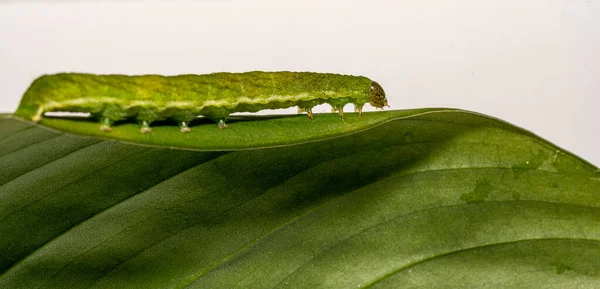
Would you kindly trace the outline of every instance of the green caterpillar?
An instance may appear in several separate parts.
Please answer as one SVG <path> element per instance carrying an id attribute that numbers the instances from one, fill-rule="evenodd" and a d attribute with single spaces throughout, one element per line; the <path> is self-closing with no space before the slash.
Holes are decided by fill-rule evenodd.
<path id="1" fill-rule="evenodd" d="M 149 75 L 130 76 L 122 75 L 102 75 L 71 73 L 64 73 L 42 76 L 36 79 L 25 93 L 15 115 L 36 122 L 40 122 L 45 112 L 59 111 L 68 112 L 86 112 L 100 120 L 100 130 L 110 131 L 113 123 L 120 120 L 134 120 L 140 124 L 142 134 L 151 132 L 150 123 L 159 120 L 170 119 L 177 122 L 181 132 L 190 132 L 189 122 L 201 114 L 217 122 L 219 128 L 226 128 L 225 121 L 228 115 L 235 112 L 254 112 L 265 109 L 274 109 L 298 106 L 300 112 L 305 111 L 313 120 L 312 108 L 318 104 L 327 103 L 344 118 L 343 106 L 352 102 L 355 106 L 355 111 L 362 115 L 363 104 L 369 103 L 378 109 L 388 105 L 384 90 L 378 83 L 362 76 L 355 76 L 326 73 L 300 72 L 269 72 L 254 71 L 242 73 L 215 73 L 203 75 L 183 75 L 171 76 Z"/>

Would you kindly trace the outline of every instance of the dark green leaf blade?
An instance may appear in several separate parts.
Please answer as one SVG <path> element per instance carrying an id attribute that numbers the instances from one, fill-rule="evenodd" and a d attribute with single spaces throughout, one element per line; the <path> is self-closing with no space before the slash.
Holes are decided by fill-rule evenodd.
<path id="1" fill-rule="evenodd" d="M 41 151 L 54 160 L 24 172 L 3 166 L 4 174 L 14 176 L 0 186 L 0 288 L 184 288 L 398 288 L 504 288 L 577 287 L 591 288 L 600 284 L 597 251 L 600 241 L 600 172 L 595 167 L 525 131 L 491 118 L 463 111 L 439 110 L 378 113 L 383 120 L 375 125 L 313 141 L 290 146 L 228 152 L 200 152 L 142 147 L 105 140 L 68 152 Z M 259 120 L 265 131 L 275 119 Z M 4 157 L 18 158 L 22 149 L 7 153 Z M 33 149 L 21 159 L 38 157 Z M 72 143 L 86 141 L 86 137 L 73 137 Z M 14 135 L 10 146 L 17 146 L 19 135 Z M 22 136 L 24 148 L 31 137 Z M 290 123 L 305 120 L 291 117 Z"/>
<path id="2" fill-rule="evenodd" d="M 219 129 L 215 123 L 208 119 L 199 119 L 191 124 L 192 132 L 188 133 L 181 133 L 175 123 L 154 123 L 151 134 L 140 134 L 140 125 L 133 123 L 125 123 L 114 125 L 111 132 L 104 132 L 99 129 L 99 123 L 86 119 L 46 118 L 42 119 L 42 125 L 61 131 L 82 135 L 93 136 L 152 146 L 171 147 L 199 150 L 233 150 L 282 146 L 322 140 L 360 131 L 394 119 L 414 116 L 423 113 L 457 111 L 454 109 L 418 109 L 405 111 L 367 112 L 361 118 L 355 113 L 347 113 L 344 121 L 336 114 L 315 114 L 315 119 L 311 120 L 305 115 L 239 116 L 230 117 L 228 129 Z"/>

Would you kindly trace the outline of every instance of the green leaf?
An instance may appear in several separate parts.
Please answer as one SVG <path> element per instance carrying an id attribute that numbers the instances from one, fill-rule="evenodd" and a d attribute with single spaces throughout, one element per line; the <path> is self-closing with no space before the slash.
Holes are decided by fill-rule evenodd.
<path id="1" fill-rule="evenodd" d="M 192 133 L 181 133 L 175 123 L 165 122 L 157 122 L 152 124 L 152 134 L 147 134 L 140 133 L 140 126 L 135 123 L 119 123 L 112 127 L 112 131 L 108 132 L 101 131 L 99 123 L 85 118 L 76 119 L 56 118 L 43 118 L 42 125 L 62 131 L 82 135 L 93 136 L 153 146 L 172 147 L 200 150 L 233 150 L 279 146 L 322 140 L 335 137 L 369 128 L 397 118 L 412 117 L 416 114 L 423 113 L 457 111 L 452 109 L 421 109 L 415 110 L 376 112 L 366 112 L 361 118 L 355 113 L 347 113 L 344 121 L 336 113 L 328 114 L 316 114 L 312 121 L 305 115 L 239 116 L 231 116 L 228 120 L 229 125 L 227 129 L 219 129 L 214 121 L 206 118 L 197 120 L 191 123 Z"/>
<path id="2" fill-rule="evenodd" d="M 202 124 L 185 137 L 199 138 L 185 143 L 175 126 L 156 127 L 151 137 L 140 135 L 135 125 L 123 125 L 113 132 L 124 140 L 168 147 L 180 146 L 186 150 L 143 146 L 59 132 L 8 117 L 0 118 L 0 288 L 423 288 L 595 288 L 600 286 L 600 171 L 596 167 L 520 128 L 476 113 L 445 109 L 376 112 L 359 119 L 350 115 L 344 123 L 336 116 L 318 115 L 314 123 L 302 117 L 264 117 L 232 123 L 226 131 Z M 83 134 L 82 126 L 97 132 L 97 124 L 67 125 L 62 120 L 54 119 L 43 123 Z"/>

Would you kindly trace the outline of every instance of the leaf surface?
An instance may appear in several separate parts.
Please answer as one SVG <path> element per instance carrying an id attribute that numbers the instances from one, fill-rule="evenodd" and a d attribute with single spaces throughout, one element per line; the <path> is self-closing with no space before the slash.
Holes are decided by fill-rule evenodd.
<path id="1" fill-rule="evenodd" d="M 177 128 L 169 126 L 155 128 L 152 135 L 156 142 L 149 147 L 55 131 L 6 116 L 0 119 L 0 288 L 485 288 L 594 288 L 600 286 L 600 171 L 596 167 L 526 131 L 496 119 L 469 112 L 444 108 L 371 113 L 360 119 L 343 122 L 336 116 L 317 115 L 325 122 L 311 122 L 303 117 L 267 117 L 233 123 L 227 131 L 206 126 L 209 135 L 202 144 L 179 143 Z M 138 127 L 125 124 L 123 136 L 139 137 Z M 172 137 L 162 135 L 163 129 L 173 131 Z M 311 131 L 310 126 L 318 127 L 322 134 Z"/>

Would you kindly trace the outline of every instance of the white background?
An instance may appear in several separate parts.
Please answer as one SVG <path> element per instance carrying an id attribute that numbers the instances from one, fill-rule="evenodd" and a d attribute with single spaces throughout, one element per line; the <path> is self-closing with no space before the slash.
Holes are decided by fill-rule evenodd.
<path id="1" fill-rule="evenodd" d="M 206 73 L 218 71 L 279 70 L 332 72 L 367 76 L 380 82 L 385 89 L 393 109 L 425 107 L 450 107 L 471 110 L 494 116 L 530 130 L 596 165 L 600 165 L 600 120 L 598 114 L 600 106 L 600 0 L 495 0 L 329 1 L 321 0 L 281 1 L 247 0 L 243 1 L 172 1 L 154 2 L 134 1 L 118 2 L 84 1 L 41 2 L 29 1 L 0 1 L 0 112 L 12 112 L 17 108 L 20 97 L 34 78 L 45 73 L 76 72 L 136 74 L 159 74 Z"/>

